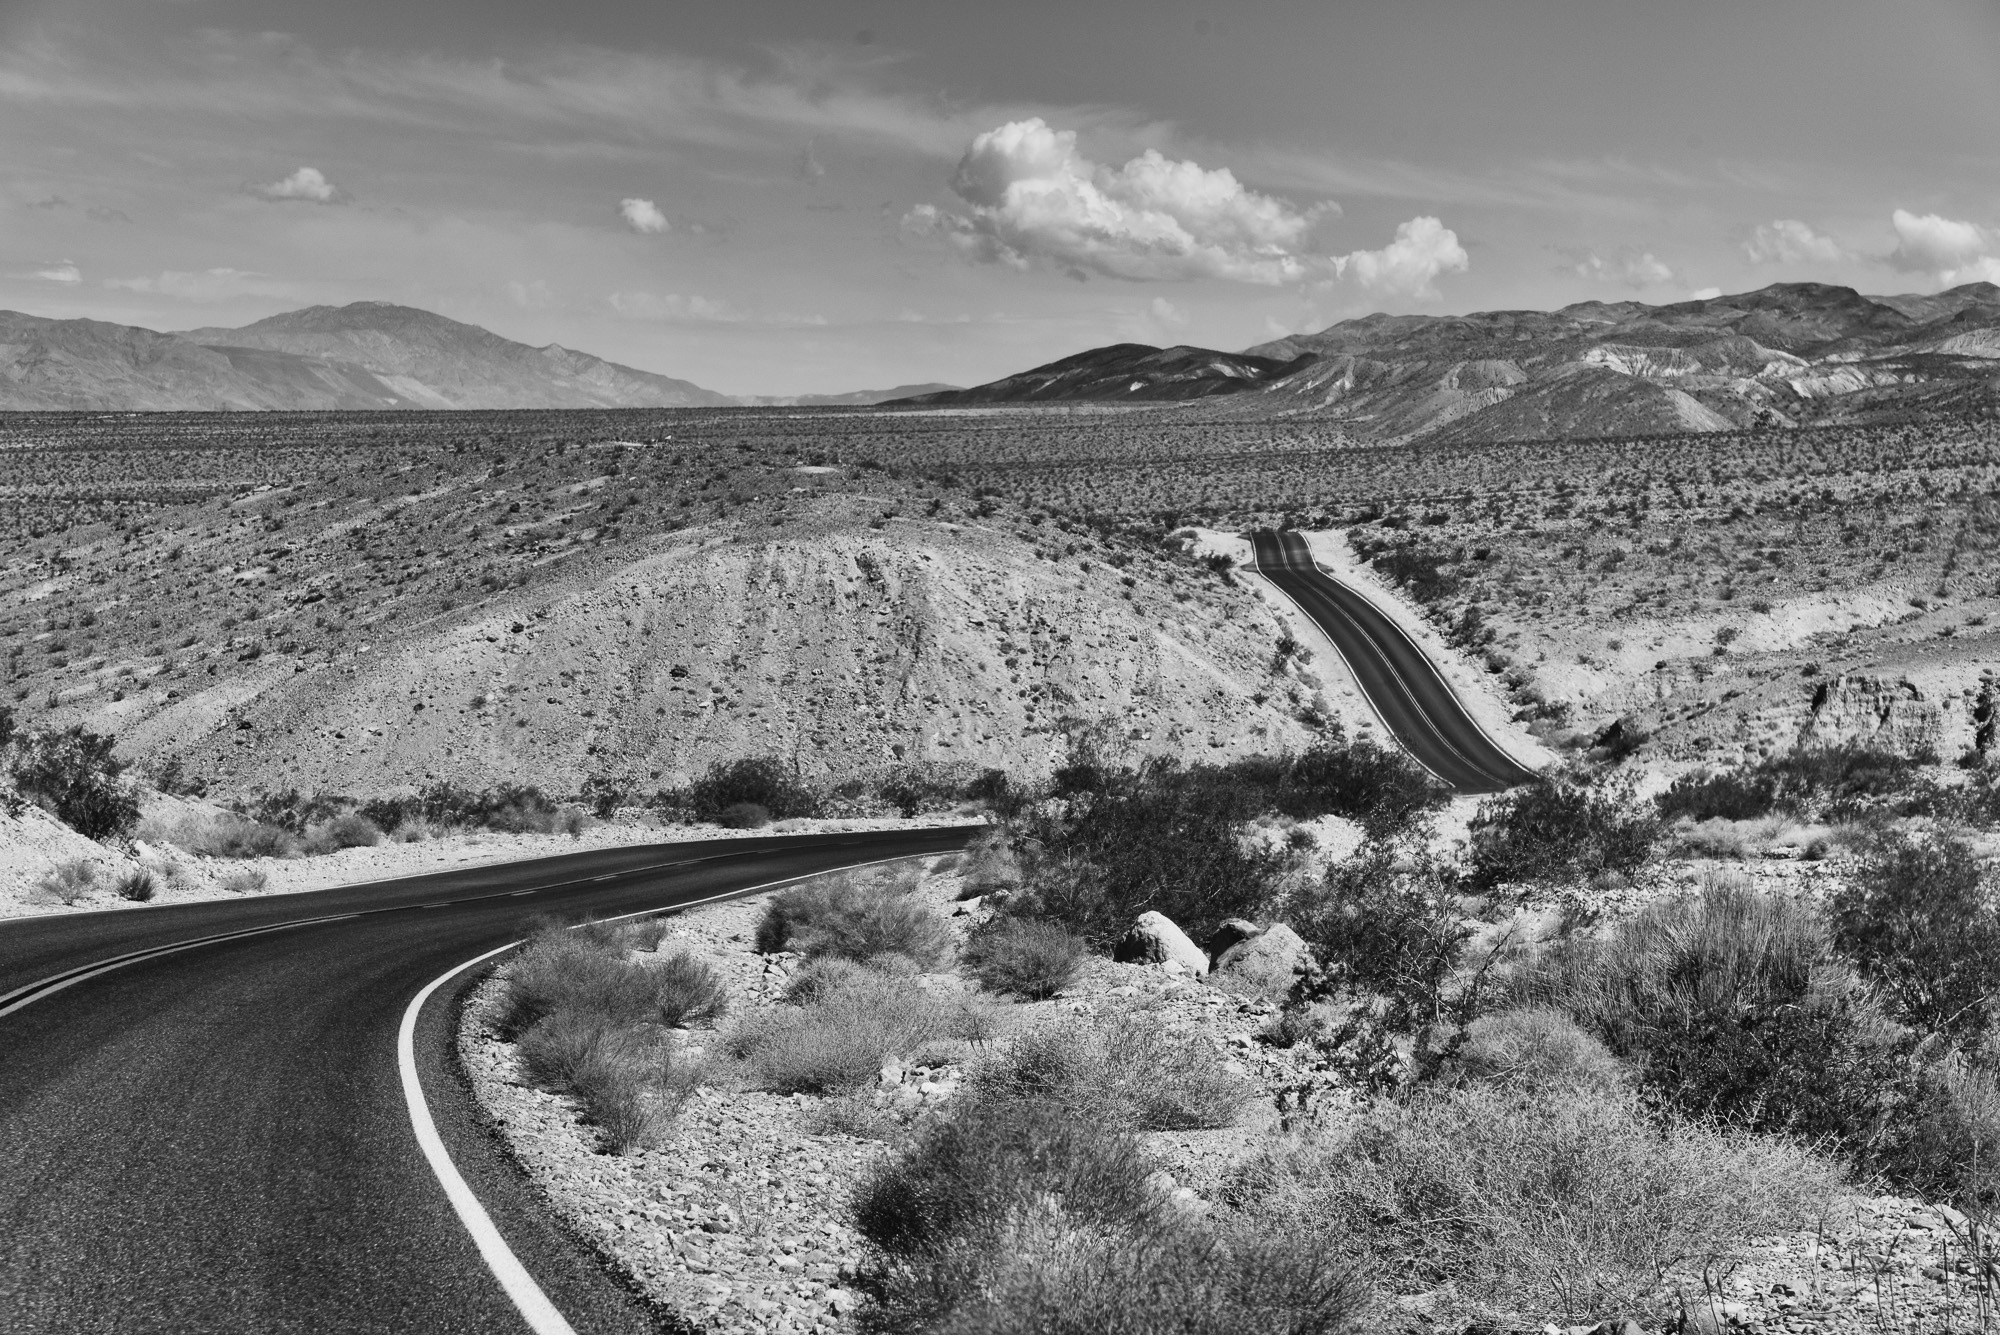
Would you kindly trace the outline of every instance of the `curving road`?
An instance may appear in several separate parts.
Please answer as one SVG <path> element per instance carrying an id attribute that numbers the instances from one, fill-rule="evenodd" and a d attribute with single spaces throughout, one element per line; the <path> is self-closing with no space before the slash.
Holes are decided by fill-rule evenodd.
<path id="1" fill-rule="evenodd" d="M 397 1335 L 511 1335 L 531 1329 L 461 1221 L 418 1141 L 398 1064 L 398 1032 L 414 997 L 441 974 L 520 937 L 522 920 L 536 912 L 609 916 L 685 905 L 844 865 L 960 848 L 970 828 L 628 846 L 299 895 L 0 922 L 0 1333 L 393 1332 Z M 452 1055 L 457 1003 L 481 971 L 461 973 L 417 1008 L 410 1053 L 442 1146 L 512 1253 L 577 1332 L 640 1332 L 678 1329 L 609 1279 L 600 1264 L 554 1223 L 483 1123 Z M 136 952 L 140 957 L 106 972 L 94 967 Z"/>
<path id="2" fill-rule="evenodd" d="M 1319 569 L 1302 534 L 1261 530 L 1253 534 L 1256 569 L 1295 602 L 1328 635 L 1389 730 L 1419 763 L 1460 793 L 1495 793 L 1530 781 L 1537 776 L 1495 745 L 1465 710 L 1427 655 L 1397 624 L 1362 595 Z"/>

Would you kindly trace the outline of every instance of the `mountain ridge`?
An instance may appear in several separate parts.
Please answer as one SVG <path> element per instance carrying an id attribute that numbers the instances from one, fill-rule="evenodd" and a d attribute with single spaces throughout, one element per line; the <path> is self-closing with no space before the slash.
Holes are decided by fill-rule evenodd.
<path id="1" fill-rule="evenodd" d="M 1332 424 L 1356 439 L 1453 443 L 1627 435 L 1668 435 L 1820 422 L 1871 421 L 1936 407 L 2000 406 L 2000 286 L 1977 282 L 1934 294 L 1872 297 L 1832 284 L 1796 283 L 1663 305 L 1589 301 L 1549 311 L 1501 310 L 1447 316 L 1372 314 L 1232 352 L 1119 344 L 1089 350 L 956 393 L 903 400 L 904 404 L 1191 401 L 1197 416 L 1300 418 Z"/>
<path id="2" fill-rule="evenodd" d="M 727 406 L 736 400 L 685 381 L 631 368 L 553 343 L 536 348 L 425 310 L 384 302 L 359 302 L 340 307 L 318 306 L 282 313 L 237 329 L 207 327 L 175 333 L 85 319 L 56 319 L 0 310 L 0 410 L 272 410 L 678 407 Z"/>

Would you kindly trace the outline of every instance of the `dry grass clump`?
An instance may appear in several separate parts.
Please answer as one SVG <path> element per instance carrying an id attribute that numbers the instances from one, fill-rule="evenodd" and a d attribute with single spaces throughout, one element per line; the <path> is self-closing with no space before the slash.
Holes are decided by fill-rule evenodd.
<path id="1" fill-rule="evenodd" d="M 1164 1033 L 1155 1021 L 1140 1015 L 1123 1015 L 1107 1021 L 1078 1020 L 1043 1025 L 1015 1039 L 1004 1052 L 975 1069 L 971 1083 L 977 1097 L 1007 1101 L 1034 1100 L 1061 1109 L 1066 1115 L 1126 1131 L 1152 1131 L 1223 1127 L 1234 1124 L 1256 1089 L 1249 1081 L 1226 1070 L 1221 1055 L 1203 1038 Z"/>
<path id="2" fill-rule="evenodd" d="M 520 1037 L 518 1048 L 523 1071 L 537 1086 L 577 1096 L 616 1153 L 654 1142 L 675 1118 L 704 1076 L 700 1066 L 678 1056 L 668 1035 L 649 1027 L 623 1025 L 603 1014 L 559 1010 L 541 1020 Z"/>
<path id="3" fill-rule="evenodd" d="M 1086 943 L 1058 922 L 1046 919 L 1001 918 L 990 919 L 970 935 L 963 953 L 963 966 L 989 990 L 1042 1000 L 1055 995 L 1074 981 L 1086 956 Z"/>
<path id="4" fill-rule="evenodd" d="M 876 1251 L 871 1279 L 878 1302 L 863 1313 L 864 1327 L 876 1331 L 996 1335 L 1027 1330 L 1083 1335 L 1326 1335 L 1359 1329 L 1369 1306 L 1367 1285 L 1354 1268 L 1316 1253 L 1287 1229 L 1260 1234 L 1211 1226 L 1183 1212 L 1151 1180 L 1153 1166 L 1128 1135 L 1071 1116 L 1048 1103 L 978 1100 L 928 1129 L 910 1152 L 880 1169 L 859 1193 L 857 1225 Z"/>
<path id="5" fill-rule="evenodd" d="M 933 908 L 912 896 L 920 878 L 915 871 L 867 869 L 822 877 L 785 889 L 772 897 L 756 931 L 757 950 L 770 953 L 793 948 L 810 958 L 835 957 L 861 962 L 893 955 L 905 957 L 922 969 L 934 969 L 948 960 L 954 948 L 950 929 Z"/>
<path id="6" fill-rule="evenodd" d="M 119 898 L 133 902 L 149 902 L 156 896 L 159 886 L 159 880 L 152 871 L 143 867 L 134 867 L 119 875 L 114 882 L 113 889 Z"/>
<path id="7" fill-rule="evenodd" d="M 37 893 L 72 907 L 86 898 L 97 888 L 98 866 L 87 859 L 75 859 L 58 864 L 34 884 Z"/>
<path id="8" fill-rule="evenodd" d="M 524 1073 L 539 1086 L 576 1096 L 616 1153 L 654 1142 L 705 1076 L 701 1065 L 681 1059 L 667 1027 L 718 1018 L 726 1006 L 726 988 L 710 966 L 683 952 L 652 966 L 629 961 L 625 954 L 637 945 L 658 946 L 663 927 L 591 922 L 572 929 L 545 925 L 506 967 L 495 1025 L 502 1035 L 516 1039 Z"/>
<path id="9" fill-rule="evenodd" d="M 505 996 L 496 1023 L 503 1034 L 515 1035 L 557 1012 L 601 1015 L 618 1024 L 680 1025 L 719 1018 L 726 1008 L 726 988 L 711 967 L 684 952 L 653 966 L 630 962 L 624 957 L 633 940 L 615 925 L 591 923 L 572 930 L 549 928 L 536 935 L 507 968 Z"/>
<path id="10" fill-rule="evenodd" d="M 777 1092 L 837 1093 L 857 1089 L 873 1078 L 890 1058 L 907 1056 L 929 1045 L 988 1039 L 996 1023 L 990 1004 L 943 981 L 839 962 L 811 965 L 793 985 L 790 1004 L 747 1016 L 726 1036 L 728 1050 L 745 1061 L 757 1086 Z"/>
<path id="11" fill-rule="evenodd" d="M 1450 1060 L 1450 1073 L 1460 1080 L 1537 1092 L 1546 1097 L 1616 1097 L 1631 1088 L 1631 1074 L 1599 1039 L 1583 1029 L 1567 1014 L 1554 1008 L 1530 1006 L 1478 1017 L 1467 1027 L 1465 1039 Z"/>
<path id="12" fill-rule="evenodd" d="M 1302 1227 L 1331 1252 L 1374 1266 L 1387 1286 L 1403 1298 L 1422 1299 L 1432 1321 L 1525 1329 L 1551 1319 L 1574 1323 L 1638 1312 L 1664 1314 L 1672 1305 L 1665 1290 L 1675 1276 L 1730 1262 L 1755 1238 L 1810 1225 L 1821 1217 L 1841 1184 L 1838 1169 L 1790 1141 L 1690 1122 L 1653 1120 L 1631 1099 L 1607 1096 L 1550 1098 L 1488 1086 L 1424 1095 L 1404 1105 L 1385 1103 L 1349 1130 L 1291 1140 L 1241 1172 L 1230 1192 L 1253 1220 Z"/>
<path id="13" fill-rule="evenodd" d="M 310 855 L 321 855 L 355 847 L 371 847 L 380 844 L 384 838 L 382 830 L 367 818 L 356 812 L 347 812 L 309 827 L 301 841 L 301 850 Z"/>
<path id="14" fill-rule="evenodd" d="M 140 837 L 150 842 L 171 844 L 189 853 L 218 858 L 291 857 L 300 851 L 299 839 L 283 828 L 230 812 L 220 812 L 206 818 L 188 817 L 169 825 L 149 823 L 140 830 Z"/>

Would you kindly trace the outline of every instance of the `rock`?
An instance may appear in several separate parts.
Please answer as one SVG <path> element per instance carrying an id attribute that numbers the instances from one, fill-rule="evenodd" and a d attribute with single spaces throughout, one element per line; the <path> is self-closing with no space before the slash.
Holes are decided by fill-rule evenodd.
<path id="1" fill-rule="evenodd" d="M 1217 960 L 1230 949 L 1239 943 L 1257 937 L 1264 929 L 1252 922 L 1239 918 L 1232 918 L 1224 921 L 1205 943 L 1207 953 L 1211 960 Z"/>
<path id="2" fill-rule="evenodd" d="M 1311 954 L 1303 940 L 1288 926 L 1277 924 L 1254 937 L 1242 940 L 1231 946 L 1216 959 L 1214 969 L 1217 981 L 1231 990 L 1272 999 L 1280 999 L 1289 994 L 1296 980 L 1311 968 Z"/>
<path id="3" fill-rule="evenodd" d="M 1157 911 L 1142 913 L 1115 947 L 1114 957 L 1118 962 L 1163 965 L 1176 962 L 1189 976 L 1205 976 L 1209 970 L 1208 958 L 1173 921 Z"/>

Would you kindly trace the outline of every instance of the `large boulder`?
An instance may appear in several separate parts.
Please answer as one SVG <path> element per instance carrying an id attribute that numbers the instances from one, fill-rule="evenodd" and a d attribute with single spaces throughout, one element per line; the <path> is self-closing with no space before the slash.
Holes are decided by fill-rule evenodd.
<path id="1" fill-rule="evenodd" d="M 1231 918 L 1225 920 L 1209 937 L 1204 944 L 1206 952 L 1212 961 L 1217 959 L 1229 949 L 1239 943 L 1259 935 L 1264 929 L 1253 922 L 1240 918 Z"/>
<path id="2" fill-rule="evenodd" d="M 1273 1000 L 1282 1000 L 1289 994 L 1295 982 L 1312 968 L 1311 953 L 1305 942 L 1289 927 L 1281 923 L 1228 947 L 1216 958 L 1213 968 L 1217 983 L 1238 994 L 1260 996 Z"/>
<path id="3" fill-rule="evenodd" d="M 1120 962 L 1158 965 L 1194 976 L 1205 976 L 1209 970 L 1208 957 L 1173 921 L 1157 911 L 1149 911 L 1140 915 L 1133 925 L 1114 947 L 1114 959 Z"/>

